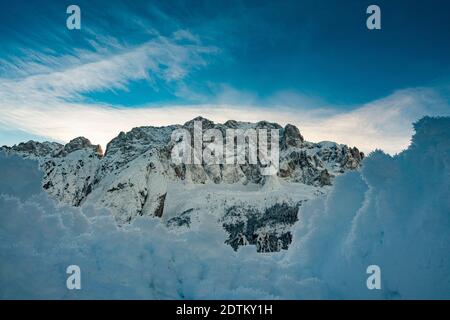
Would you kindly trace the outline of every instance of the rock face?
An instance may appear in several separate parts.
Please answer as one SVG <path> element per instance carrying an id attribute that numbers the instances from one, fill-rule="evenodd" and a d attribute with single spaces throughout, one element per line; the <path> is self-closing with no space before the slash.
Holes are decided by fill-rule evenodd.
<path id="1" fill-rule="evenodd" d="M 65 155 L 66 155 L 75 151 L 80 150 L 91 149 L 97 154 L 102 157 L 103 152 L 100 146 L 101 145 L 92 145 L 90 141 L 87 139 L 83 137 L 77 137 L 66 144 L 61 152 Z"/>
<path id="2" fill-rule="evenodd" d="M 279 251 L 282 249 L 287 249 L 292 241 L 292 236 L 288 228 L 298 221 L 297 215 L 301 201 L 296 205 L 289 205 L 285 203 L 276 204 L 260 211 L 251 207 L 243 207 L 233 206 L 227 209 L 225 214 L 222 219 L 224 229 L 229 233 L 229 237 L 225 242 L 230 245 L 236 250 L 243 245 L 255 245 L 258 252 L 270 252 Z M 283 229 L 279 233 L 277 229 Z"/>
<path id="3" fill-rule="evenodd" d="M 305 141 L 297 127 L 288 124 L 284 128 L 277 124 L 268 122 L 249 123 L 230 120 L 221 125 L 199 117 L 180 125 L 161 127 L 137 127 L 126 133 L 122 132 L 108 143 L 104 156 L 100 147 L 83 137 L 75 138 L 65 145 L 52 142 L 40 142 L 31 141 L 10 147 L 1 147 L 4 152 L 38 160 L 44 175 L 42 186 L 53 197 L 63 202 L 76 206 L 87 204 L 108 207 L 119 225 L 128 223 L 137 216 L 154 216 L 162 218 L 170 228 L 179 229 L 195 224 L 195 216 L 209 205 L 216 205 L 212 210 L 229 235 L 227 242 L 236 250 L 240 245 L 251 244 L 256 245 L 258 251 L 269 252 L 287 248 L 292 238 L 289 230 L 297 219 L 298 208 L 303 201 L 322 193 L 333 183 L 334 177 L 346 171 L 358 168 L 364 156 L 358 149 L 331 142 L 312 143 Z M 193 133 L 194 121 L 201 121 L 203 130 L 218 129 L 225 138 L 227 129 L 278 129 L 280 151 L 278 172 L 276 176 L 265 176 L 261 174 L 261 164 L 175 164 L 171 159 L 171 152 L 175 142 L 170 137 L 174 130 L 183 128 Z M 178 197 L 173 190 L 177 185 L 193 191 L 204 185 L 225 189 L 220 193 L 207 193 L 211 190 L 201 191 L 193 196 L 200 199 L 197 207 L 190 206 L 190 199 Z M 242 195 L 231 196 L 230 186 L 241 186 L 249 195 L 246 201 L 238 197 Z M 259 203 L 265 203 L 265 207 L 260 207 Z M 307 195 L 302 196 L 305 188 Z"/>
<path id="4" fill-rule="evenodd" d="M 281 143 L 283 149 L 286 149 L 291 146 L 292 147 L 301 147 L 301 146 L 304 141 L 304 139 L 300 132 L 298 128 L 290 124 L 287 124 L 284 129 L 284 133 L 282 141 L 282 145 Z"/>

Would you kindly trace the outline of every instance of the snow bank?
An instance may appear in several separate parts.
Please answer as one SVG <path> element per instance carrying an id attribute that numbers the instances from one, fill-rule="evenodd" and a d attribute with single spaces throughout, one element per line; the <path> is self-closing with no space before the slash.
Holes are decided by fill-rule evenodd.
<path id="1" fill-rule="evenodd" d="M 244 247 L 235 252 L 225 243 L 226 234 L 213 216 L 202 215 L 201 228 L 179 234 L 172 233 L 157 219 L 139 218 L 126 227 L 118 228 L 108 211 L 91 207 L 75 208 L 54 203 L 40 188 L 40 174 L 34 162 L 0 154 L 0 298 L 55 298 L 60 299 L 113 298 L 180 299 L 221 298 L 234 299 L 257 298 L 286 298 L 291 299 L 314 298 L 376 298 L 385 299 L 408 298 L 450 298 L 450 118 L 424 118 L 415 125 L 416 133 L 409 149 L 394 157 L 378 151 L 367 157 L 360 172 L 350 172 L 336 179 L 334 188 L 326 198 L 311 201 L 301 209 L 292 244 L 288 252 L 257 254 L 254 247 Z M 368 290 L 366 286 L 366 267 L 373 264 L 380 265 L 382 290 Z M 71 290 L 66 289 L 66 267 L 73 264 L 80 266 L 82 290 Z"/>
<path id="2" fill-rule="evenodd" d="M 329 286 L 336 297 L 375 298 L 450 298 L 450 118 L 431 118 L 425 117 L 413 126 L 417 129 L 409 149 L 392 158 L 381 151 L 374 152 L 365 161 L 360 172 L 351 172 L 337 179 L 334 188 L 325 201 L 310 202 L 302 209 L 291 252 L 291 261 L 297 261 L 299 271 L 306 268 Z M 382 274 L 382 290 L 367 291 L 365 269 L 372 264 L 380 266 Z"/>

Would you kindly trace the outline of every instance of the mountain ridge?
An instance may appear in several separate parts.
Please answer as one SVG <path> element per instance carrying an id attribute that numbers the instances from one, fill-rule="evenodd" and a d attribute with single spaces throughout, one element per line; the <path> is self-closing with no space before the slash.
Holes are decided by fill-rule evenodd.
<path id="1" fill-rule="evenodd" d="M 201 215 L 213 212 L 229 235 L 228 243 L 235 249 L 241 245 L 254 244 L 259 251 L 277 251 L 287 248 L 292 239 L 289 229 L 297 220 L 298 209 L 303 202 L 326 193 L 336 176 L 359 167 L 364 156 L 357 148 L 331 142 L 314 143 L 306 141 L 296 126 L 288 124 L 284 127 L 272 122 L 262 121 L 254 123 L 229 120 L 222 124 L 198 116 L 184 124 L 159 127 L 148 126 L 136 127 L 127 132 L 121 132 L 108 143 L 104 153 L 99 145 L 95 145 L 83 137 L 77 137 L 65 145 L 54 142 L 40 142 L 31 141 L 0 149 L 7 153 L 37 160 L 44 174 L 42 186 L 52 196 L 60 201 L 74 206 L 91 205 L 106 207 L 112 212 L 119 226 L 128 223 L 138 216 L 153 216 L 161 218 L 170 228 L 178 231 L 188 227 L 195 227 L 195 222 Z M 193 130 L 194 121 L 201 121 L 203 130 L 217 129 L 224 133 L 228 129 L 279 129 L 279 170 L 276 176 L 262 176 L 260 164 L 220 164 L 214 165 L 174 164 L 170 157 L 174 142 L 171 138 L 172 132 L 177 129 Z"/>

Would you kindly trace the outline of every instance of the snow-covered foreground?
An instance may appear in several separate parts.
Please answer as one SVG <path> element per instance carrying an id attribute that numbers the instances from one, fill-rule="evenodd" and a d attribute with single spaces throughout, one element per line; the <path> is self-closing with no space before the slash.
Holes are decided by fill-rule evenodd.
<path id="1" fill-rule="evenodd" d="M 336 178 L 333 188 L 326 196 L 307 202 L 300 208 L 299 221 L 294 227 L 293 241 L 288 250 L 274 253 L 257 253 L 254 246 L 243 246 L 236 252 L 224 242 L 227 236 L 225 231 L 217 222 L 217 217 L 205 211 L 199 216 L 198 227 L 177 233 L 170 230 L 158 218 L 138 217 L 130 224 L 118 228 L 110 212 L 85 205 L 79 208 L 57 203 L 41 190 L 41 177 L 35 162 L 14 156 L 0 155 L 0 298 L 83 298 L 208 299 L 281 298 L 293 299 L 312 298 L 379 298 L 383 299 L 412 298 L 450 298 L 450 118 L 435 119 L 425 118 L 418 123 L 411 147 L 394 158 L 379 151 L 368 157 L 359 171 L 352 171 Z M 66 287 L 66 267 L 74 264 L 81 267 L 82 289 L 70 291 Z M 373 264 L 380 265 L 382 290 L 368 290 L 366 268 Z"/>

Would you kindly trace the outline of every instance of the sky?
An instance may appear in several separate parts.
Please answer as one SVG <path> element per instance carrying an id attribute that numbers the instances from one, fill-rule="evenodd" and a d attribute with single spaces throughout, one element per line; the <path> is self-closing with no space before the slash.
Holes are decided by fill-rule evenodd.
<path id="1" fill-rule="evenodd" d="M 314 0 L 271 1 L 49 1 L 0 1 L 0 145 L 10 145 L 31 139 L 66 142 L 80 135 L 104 146 L 120 132 L 142 125 L 158 126 L 185 122 L 199 115 L 221 122 L 231 119 L 246 121 L 266 120 L 297 125 L 307 140 L 314 141 L 329 140 L 356 146 L 366 152 L 379 148 L 391 154 L 399 152 L 408 146 L 412 132 L 412 123 L 425 115 L 450 115 L 450 2 L 443 0 L 417 1 Z M 66 26 L 66 8 L 73 3 L 81 8 L 81 30 L 69 30 Z M 381 10 L 381 30 L 367 30 L 367 6 L 377 4 Z"/>

